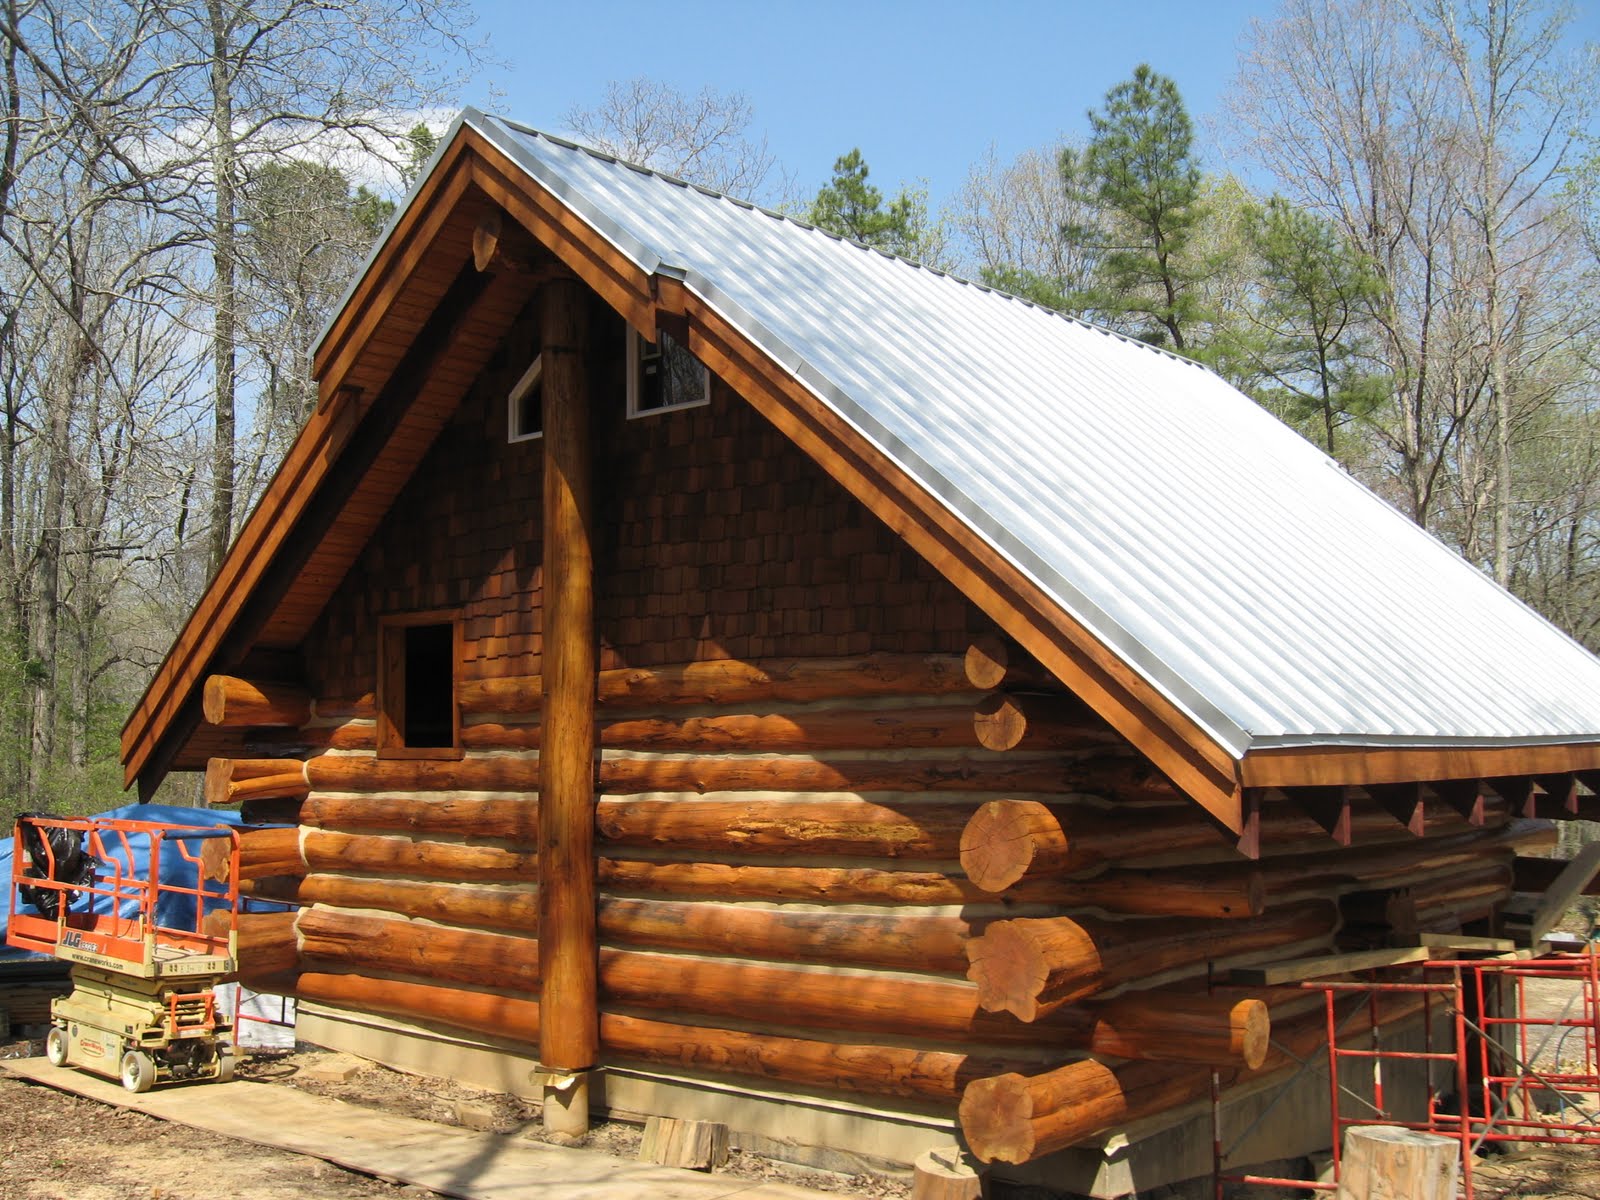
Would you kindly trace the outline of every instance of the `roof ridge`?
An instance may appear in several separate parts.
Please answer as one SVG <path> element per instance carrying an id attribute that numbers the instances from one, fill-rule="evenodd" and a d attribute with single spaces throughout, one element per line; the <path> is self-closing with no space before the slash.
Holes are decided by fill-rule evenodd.
<path id="1" fill-rule="evenodd" d="M 694 190 L 711 199 L 727 201 L 735 206 L 821 235 L 842 244 L 904 264 L 909 267 L 1035 310 L 1043 314 L 1209 372 L 1213 369 L 1198 360 L 1166 347 L 1156 345 L 1073 314 L 1061 311 L 998 287 L 924 263 L 818 226 L 793 215 L 679 177 L 667 172 L 497 114 L 484 113 L 488 117 L 521 134 L 547 141 L 644 175 L 658 178 L 671 185 Z"/>

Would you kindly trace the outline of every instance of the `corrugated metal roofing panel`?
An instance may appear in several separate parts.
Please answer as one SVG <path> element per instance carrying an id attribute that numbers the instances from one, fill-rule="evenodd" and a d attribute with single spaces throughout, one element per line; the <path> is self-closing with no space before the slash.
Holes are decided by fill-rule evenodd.
<path id="1" fill-rule="evenodd" d="M 501 120 L 470 112 L 464 117 L 644 269 L 677 276 L 921 483 L 1232 753 L 1278 745 L 1469 745 L 1600 739 L 1600 661 L 1350 478 L 1335 463 L 1208 370 L 1165 353 Z"/>

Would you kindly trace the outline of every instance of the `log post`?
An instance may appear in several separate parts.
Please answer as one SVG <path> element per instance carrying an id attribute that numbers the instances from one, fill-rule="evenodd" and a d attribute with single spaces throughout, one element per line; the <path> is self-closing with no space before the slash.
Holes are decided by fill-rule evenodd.
<path id="1" fill-rule="evenodd" d="M 295 727 L 306 724 L 311 714 L 311 698 L 303 687 L 288 683 L 255 681 L 224 675 L 214 675 L 207 678 L 203 687 L 202 710 L 207 723 L 225 727 L 271 726 Z"/>
<path id="2" fill-rule="evenodd" d="M 595 807 L 595 702 L 598 664 L 594 616 L 591 477 L 587 367 L 587 292 L 575 279 L 565 278 L 549 281 L 540 293 L 544 420 L 543 531 L 543 653 L 545 686 L 539 815 L 539 901 L 542 944 L 540 1062 L 559 1073 L 545 1089 L 544 1124 L 554 1132 L 580 1136 L 588 1130 L 588 1071 L 598 1059 L 597 954 L 594 839 Z"/>

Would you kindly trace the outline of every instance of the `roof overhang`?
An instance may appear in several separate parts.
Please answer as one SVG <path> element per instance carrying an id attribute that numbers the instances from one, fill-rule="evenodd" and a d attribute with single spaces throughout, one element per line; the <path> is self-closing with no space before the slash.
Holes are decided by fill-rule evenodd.
<path id="1" fill-rule="evenodd" d="M 691 350 L 1222 824 L 1238 832 L 1245 824 L 1244 789 L 1442 780 L 1600 769 L 1600 743 L 1548 745 L 1304 745 L 1235 749 L 1222 743 L 1049 595 L 1035 580 L 829 404 L 794 366 L 776 360 L 680 271 L 602 229 L 552 181 L 542 180 L 513 146 L 499 144 L 494 125 L 469 108 L 456 122 L 422 181 L 380 241 L 315 351 L 320 403 L 122 732 L 125 778 L 151 791 L 195 731 L 204 677 L 233 667 L 254 649 L 290 649 L 304 634 L 525 297 L 511 279 L 491 280 L 457 320 L 461 345 L 443 350 L 402 415 L 376 413 L 408 367 L 407 354 L 464 277 L 472 231 L 482 214 L 501 209 L 637 329 L 653 338 L 660 316 L 682 330 Z M 349 475 L 351 448 L 358 444 L 384 460 L 386 485 L 326 501 L 333 479 Z M 373 435 L 373 421 L 399 422 L 386 438 Z"/>

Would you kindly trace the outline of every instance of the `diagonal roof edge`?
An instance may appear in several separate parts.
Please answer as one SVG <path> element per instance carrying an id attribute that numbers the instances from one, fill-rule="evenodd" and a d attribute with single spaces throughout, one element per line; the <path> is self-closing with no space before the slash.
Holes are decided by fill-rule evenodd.
<path id="1" fill-rule="evenodd" d="M 633 317 L 653 321 L 655 309 L 689 314 L 691 347 L 731 381 L 742 379 L 750 399 L 787 433 L 1057 674 L 1080 691 L 1128 738 L 1225 824 L 1238 828 L 1243 786 L 1282 786 L 1327 779 L 1327 765 L 1313 762 L 1317 746 L 1269 744 L 1245 734 L 1240 745 L 1219 736 L 1155 682 L 1130 648 L 1087 627 L 1039 578 L 1036 570 L 955 505 L 890 432 L 840 394 L 802 354 L 783 344 L 710 280 L 642 244 L 525 151 L 498 120 L 469 109 L 458 117 L 423 176 L 372 251 L 317 345 L 320 359 L 354 299 L 378 271 L 392 269 L 396 236 L 450 154 L 473 154 L 471 179 L 481 187 L 499 167 L 478 160 L 487 147 L 518 172 L 627 260 L 629 283 L 636 288 L 642 275 L 650 297 Z M 1338 755 L 1337 782 L 1382 781 L 1380 775 L 1441 779 L 1484 774 L 1510 750 L 1522 750 L 1526 742 L 1457 746 L 1415 738 L 1383 749 L 1385 767 L 1351 767 L 1352 757 Z M 1600 747 L 1592 740 L 1556 740 L 1537 758 L 1572 769 L 1600 768 Z M 971 287 L 1022 306 L 1026 303 L 949 276 L 953 286 Z M 124 747 L 143 707 L 143 700 L 124 733 Z M 1148 353 L 1177 358 L 1162 350 L 1132 342 Z M 553 225 L 548 229 L 561 238 L 574 235 Z"/>

